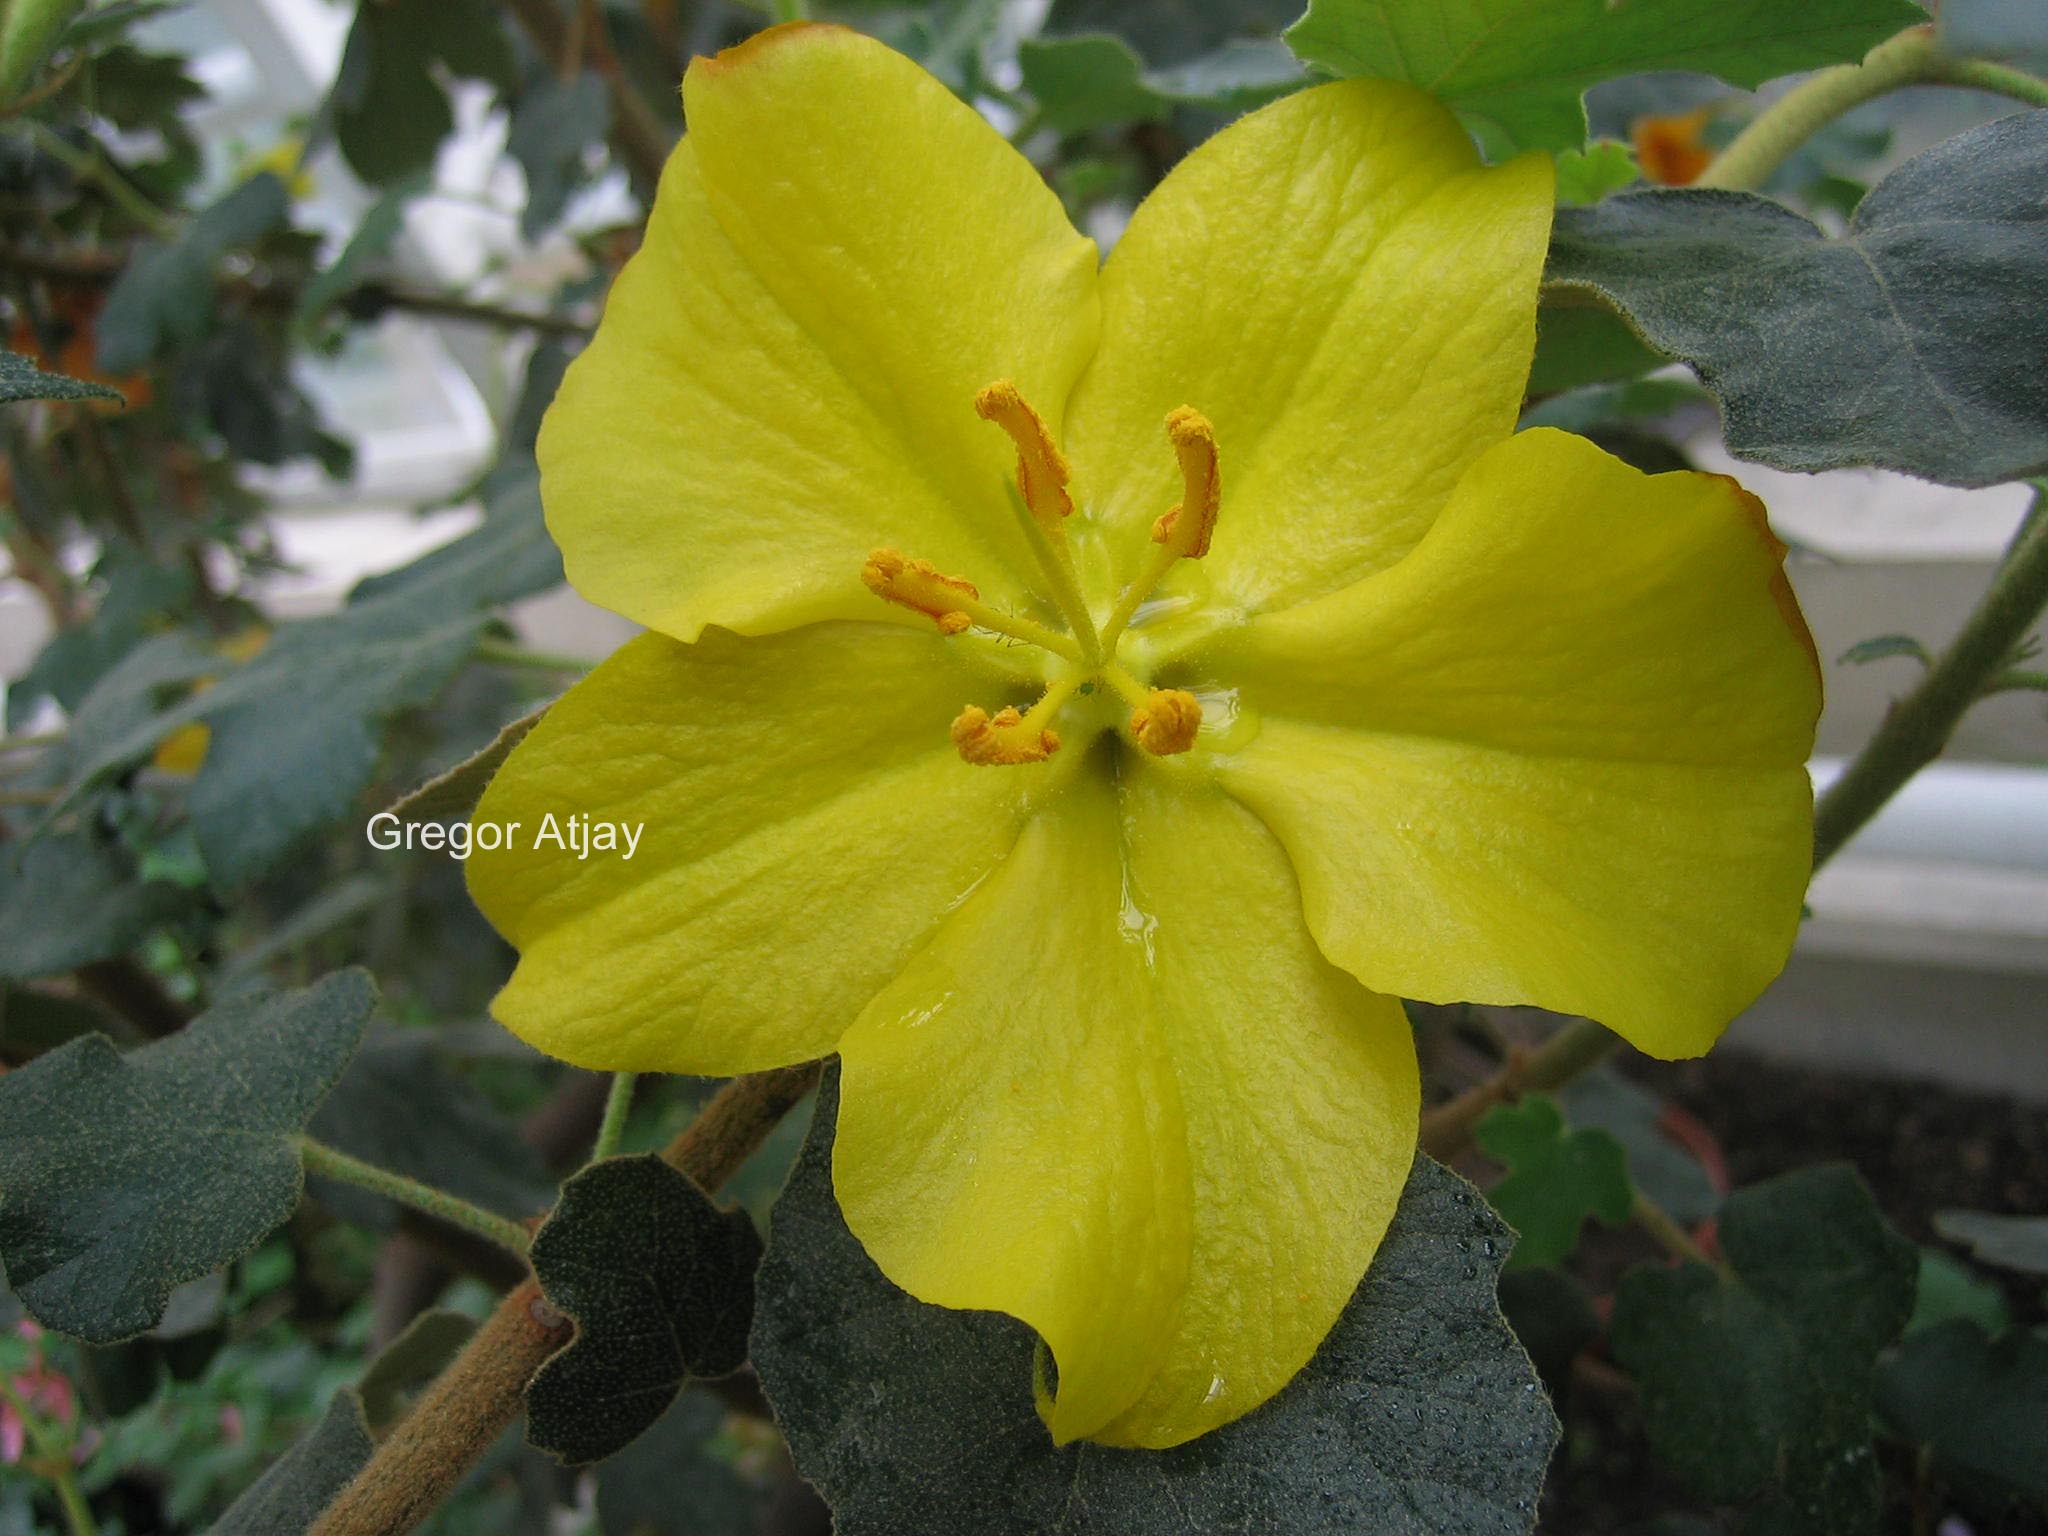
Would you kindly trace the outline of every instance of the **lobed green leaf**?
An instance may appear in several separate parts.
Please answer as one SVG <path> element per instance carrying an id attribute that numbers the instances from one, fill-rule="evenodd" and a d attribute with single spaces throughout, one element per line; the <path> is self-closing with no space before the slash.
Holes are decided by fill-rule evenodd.
<path id="1" fill-rule="evenodd" d="M 1168 1452 L 1053 1445 L 1032 1400 L 1033 1335 L 1012 1318 L 922 1305 L 888 1283 L 847 1229 L 832 1194 L 830 1162 L 838 1080 L 828 1073 L 807 1147 L 775 1212 L 752 1355 L 800 1470 L 831 1502 L 840 1536 L 1000 1536 L 1114 1531 L 1129 1536 L 1214 1530 L 1284 1531 L 1296 1536 L 1372 1531 L 1377 1536 L 1506 1536 L 1529 1531 L 1557 1425 L 1526 1356 L 1500 1318 L 1493 1285 L 1511 1237 L 1468 1184 L 1421 1158 L 1384 1244 L 1351 1304 L 1313 1361 L 1273 1400 L 1245 1418 Z"/>

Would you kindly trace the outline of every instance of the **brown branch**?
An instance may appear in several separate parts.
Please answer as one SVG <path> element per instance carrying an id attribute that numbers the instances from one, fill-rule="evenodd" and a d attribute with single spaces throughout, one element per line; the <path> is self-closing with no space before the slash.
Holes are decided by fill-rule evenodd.
<path id="1" fill-rule="evenodd" d="M 1493 1076 L 1429 1110 L 1421 1119 L 1421 1146 L 1432 1156 L 1446 1160 L 1469 1145 L 1475 1126 L 1492 1107 L 1518 1099 L 1525 1093 L 1546 1091 L 1571 1081 L 1611 1055 L 1621 1044 L 1619 1038 L 1589 1019 L 1568 1022 L 1534 1051 L 1514 1051 Z"/>
<path id="2" fill-rule="evenodd" d="M 538 1368 L 569 1339 L 571 1324 L 547 1303 L 536 1282 L 530 1279 L 506 1297 L 457 1358 L 431 1386 L 315 1524 L 310 1536 L 403 1536 L 445 1500 L 521 1410 L 525 1388 Z M 663 1155 L 667 1161 L 713 1192 L 746 1160 L 817 1079 L 816 1063 L 735 1079 L 720 1090 Z"/>
<path id="3" fill-rule="evenodd" d="M 429 319 L 490 325 L 510 329 L 527 329 L 568 337 L 588 336 L 591 326 L 571 316 L 530 311 L 471 300 L 458 295 L 429 292 L 381 280 L 362 283 L 337 301 L 352 313 L 367 318 L 394 308 Z M 57 251 L 0 242 L 0 269 L 60 284 L 97 287 L 110 286 L 126 267 L 127 255 L 119 250 Z M 283 309 L 295 307 L 300 293 L 296 286 L 272 276 L 225 277 L 221 286 L 226 291 L 254 305 Z"/>

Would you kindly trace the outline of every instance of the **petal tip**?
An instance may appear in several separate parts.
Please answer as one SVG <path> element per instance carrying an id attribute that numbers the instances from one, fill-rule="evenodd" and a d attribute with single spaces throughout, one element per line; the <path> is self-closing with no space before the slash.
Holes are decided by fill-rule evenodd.
<path id="1" fill-rule="evenodd" d="M 836 23 L 807 21 L 791 21 L 770 26 L 731 46 L 709 55 L 698 55 L 690 61 L 686 76 L 721 77 L 758 61 L 761 57 L 783 45 L 804 38 L 816 38 L 823 34 L 854 35 L 850 29 Z"/>

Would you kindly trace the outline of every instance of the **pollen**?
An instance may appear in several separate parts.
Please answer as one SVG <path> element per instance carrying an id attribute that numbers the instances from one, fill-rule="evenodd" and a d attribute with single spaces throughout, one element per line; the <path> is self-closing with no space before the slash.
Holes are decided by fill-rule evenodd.
<path id="1" fill-rule="evenodd" d="M 1032 724 L 1013 706 L 1002 708 L 993 717 L 978 706 L 969 705 L 953 720 L 950 735 L 964 762 L 980 766 L 1013 765 L 1044 761 L 1060 749 L 1060 738 L 1055 731 Z"/>
<path id="2" fill-rule="evenodd" d="M 1221 478 L 1213 424 L 1199 411 L 1185 405 L 1169 413 L 1165 426 L 1180 465 L 1184 486 L 1183 499 L 1154 522 L 1151 538 L 1182 558 L 1200 558 L 1208 552 L 1221 500 Z"/>
<path id="3" fill-rule="evenodd" d="M 1193 746 L 1202 720 L 1201 706 L 1192 694 L 1180 689 L 1152 689 L 1145 704 L 1134 710 L 1130 722 L 1130 732 L 1144 748 L 1156 755 L 1164 756 L 1186 752 Z"/>
<path id="4" fill-rule="evenodd" d="M 860 572 L 863 583 L 880 598 L 929 615 L 943 634 L 959 634 L 971 626 L 970 614 L 961 607 L 963 597 L 970 605 L 980 598 L 977 587 L 965 578 L 944 575 L 929 560 L 910 560 L 890 548 L 872 550 Z"/>
<path id="5" fill-rule="evenodd" d="M 1003 378 L 985 387 L 976 395 L 975 410 L 980 417 L 997 425 L 1011 438 L 1018 451 L 1017 481 L 1024 503 L 1049 538 L 1063 537 L 1063 521 L 1075 508 L 1069 489 L 1070 468 L 1044 421 L 1023 398 L 1014 382 Z"/>

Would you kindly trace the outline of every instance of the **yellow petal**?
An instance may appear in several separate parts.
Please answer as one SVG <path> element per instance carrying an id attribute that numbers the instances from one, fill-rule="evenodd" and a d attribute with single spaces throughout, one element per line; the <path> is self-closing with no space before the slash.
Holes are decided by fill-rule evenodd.
<path id="1" fill-rule="evenodd" d="M 1100 760 L 1025 829 L 1014 851 L 864 1013 L 845 1039 L 834 1179 L 849 1224 L 888 1276 L 925 1301 L 1018 1315 L 1047 1341 L 1058 1381 L 1047 1415 L 1054 1437 L 1156 1447 L 1180 1443 L 1257 1407 L 1305 1365 L 1356 1287 L 1390 1220 L 1413 1157 L 1418 1091 L 1411 1037 L 1398 1004 L 1368 993 L 1320 956 L 1300 921 L 1298 892 L 1283 851 L 1254 817 L 1210 788 L 1180 789 L 1159 772 L 1139 768 L 1118 795 L 1100 774 Z"/>
<path id="2" fill-rule="evenodd" d="M 869 624 L 832 624 L 746 641 L 714 630 L 690 647 L 651 634 L 631 642 L 558 701 L 497 773 L 471 823 L 519 824 L 510 849 L 472 854 L 467 875 L 476 903 L 522 957 L 492 1011 L 509 1029 L 551 1055 L 591 1069 L 729 1074 L 822 1056 L 938 920 L 1009 847 L 1034 795 L 1052 794 L 1066 770 L 1057 759 L 1023 774 L 964 768 L 945 732 L 962 699 L 1004 697 L 1005 680 L 938 635 Z M 641 828 L 633 856 L 535 845 L 546 818 L 587 817 Z"/>
<path id="3" fill-rule="evenodd" d="M 571 581 L 588 598 L 682 640 L 708 622 L 752 634 L 831 617 L 882 617 L 857 575 L 868 550 L 885 543 L 970 577 L 998 604 L 1021 599 L 1004 566 L 1024 567 L 1009 499 L 1010 445 L 974 415 L 976 391 L 1010 377 L 1054 424 L 1097 335 L 1096 248 L 1072 230 L 1045 182 L 978 115 L 910 61 L 848 30 L 804 26 L 773 29 L 690 69 L 683 88 L 691 131 L 667 167 L 644 243 L 612 289 L 596 339 L 569 370 L 539 438 L 543 501 Z"/>
<path id="4" fill-rule="evenodd" d="M 1068 443 L 1078 494 L 1126 581 L 1151 523 L 1180 497 L 1174 461 L 1160 446 L 1162 418 L 1179 405 L 1195 406 L 1215 424 L 1224 501 L 1205 569 L 1224 599 L 1257 610 L 1308 599 L 1391 563 L 1417 541 L 1472 458 L 1513 429 L 1533 353 L 1535 304 L 1553 204 L 1551 162 L 1533 155 L 1488 170 L 1451 114 L 1425 94 L 1391 82 L 1356 80 L 1307 89 L 1246 117 L 1190 154 L 1141 206 L 1102 272 L 1103 349 L 1069 407 Z"/>
<path id="5" fill-rule="evenodd" d="M 1300 870 L 1309 923 L 1324 951 L 1372 988 L 1423 1000 L 1526 1004 L 1595 1017 L 1656 1056 L 1698 1055 L 1782 968 L 1798 924 L 1811 851 L 1811 795 L 1804 769 L 1820 704 L 1819 667 L 1759 504 L 1730 479 L 1687 473 L 1645 476 L 1575 436 L 1531 430 L 1495 448 L 1474 466 L 1425 540 L 1401 564 L 1317 603 L 1257 621 L 1222 655 L 1189 662 L 1228 669 L 1264 722 L 1247 747 L 1218 761 L 1221 781 L 1275 829 Z"/>

